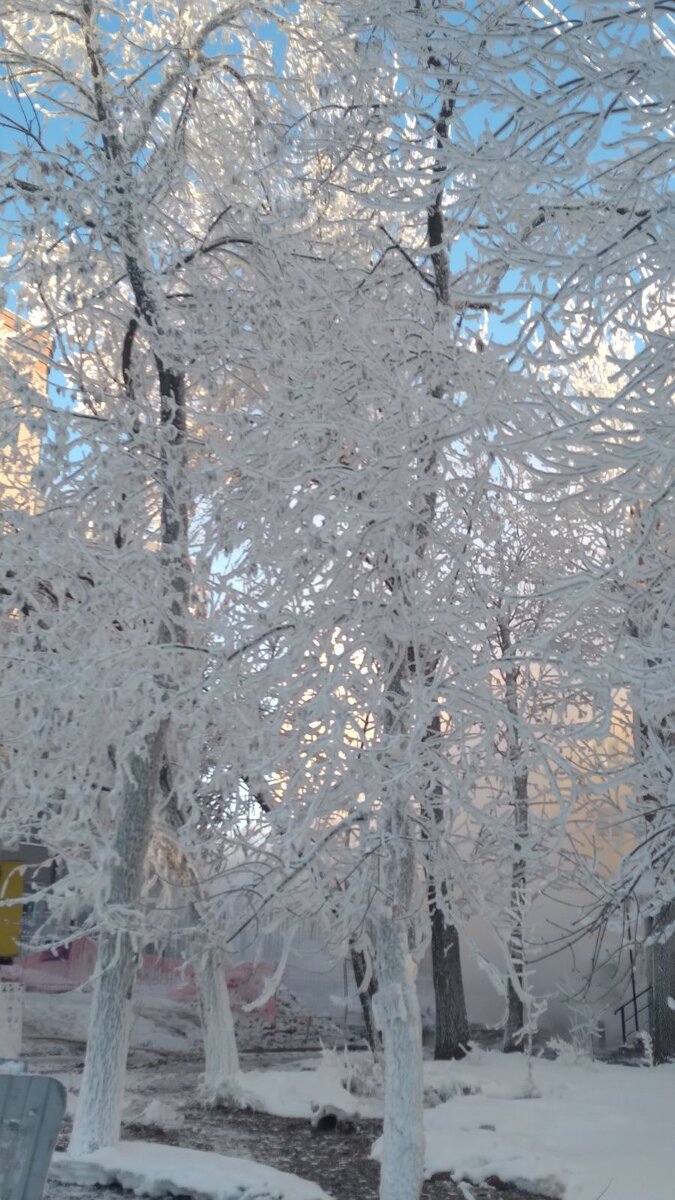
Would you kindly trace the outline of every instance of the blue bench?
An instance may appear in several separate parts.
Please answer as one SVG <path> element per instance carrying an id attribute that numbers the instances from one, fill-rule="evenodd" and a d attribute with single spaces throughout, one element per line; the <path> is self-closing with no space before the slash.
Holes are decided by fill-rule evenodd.
<path id="1" fill-rule="evenodd" d="M 65 1111 L 66 1097 L 65 1089 L 59 1081 L 45 1076 L 24 1074 L 4 1074 L 0 1064 L 0 1200 L 42 1200 L 47 1173 Z"/>

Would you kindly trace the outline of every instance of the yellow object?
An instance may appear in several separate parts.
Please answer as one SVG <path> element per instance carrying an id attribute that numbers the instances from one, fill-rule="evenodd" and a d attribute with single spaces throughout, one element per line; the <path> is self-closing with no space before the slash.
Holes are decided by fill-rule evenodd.
<path id="1" fill-rule="evenodd" d="M 0 958 L 15 958 L 19 953 L 22 907 L 21 903 L 7 904 L 7 900 L 20 900 L 23 895 L 23 873 L 21 869 L 22 864 L 15 861 L 1 861 L 0 866 Z"/>

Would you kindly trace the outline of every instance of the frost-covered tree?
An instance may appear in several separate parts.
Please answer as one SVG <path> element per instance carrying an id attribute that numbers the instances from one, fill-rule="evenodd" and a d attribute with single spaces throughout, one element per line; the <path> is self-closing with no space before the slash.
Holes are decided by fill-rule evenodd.
<path id="1" fill-rule="evenodd" d="M 606 921 L 616 922 L 625 908 L 637 915 L 636 947 L 647 951 L 648 975 L 652 989 L 651 1026 L 657 1062 L 672 1057 L 675 1025 L 668 1002 L 673 987 L 672 896 L 672 786 L 673 772 L 672 733 L 673 693 L 670 681 L 672 654 L 671 590 L 672 578 L 672 517 L 670 496 L 673 464 L 669 438 L 672 373 L 660 356 L 672 309 L 669 288 L 661 291 L 650 284 L 618 322 L 611 323 L 598 350 L 575 373 L 575 387 L 595 415 L 604 404 L 609 412 L 603 426 L 594 428 L 590 446 L 604 449 L 604 473 L 592 483 L 602 488 L 607 519 L 604 531 L 609 569 L 602 588 L 612 615 L 612 647 L 607 661 L 614 687 L 624 695 L 631 714 L 630 761 L 623 766 L 623 801 L 616 821 L 623 834 L 623 854 L 617 876 L 598 890 L 601 929 Z M 645 356 L 651 364 L 656 382 L 644 370 Z"/>
<path id="2" fill-rule="evenodd" d="M 591 324 L 605 321 L 608 282 L 624 296 L 630 285 L 612 277 L 613 247 L 638 262 L 656 210 L 646 207 L 637 220 L 625 190 L 642 177 L 633 153 L 640 137 L 663 164 L 661 140 L 665 108 L 638 85 L 629 60 L 650 61 L 653 80 L 662 80 L 669 50 L 658 35 L 648 38 L 642 12 L 625 6 L 588 25 L 565 12 L 519 12 L 516 25 L 510 5 L 476 6 L 469 14 L 439 2 L 404 10 L 377 5 L 359 36 L 359 54 L 377 79 L 382 132 L 377 160 L 390 166 L 375 184 L 370 176 L 363 194 L 397 219 L 383 224 L 387 241 L 375 247 L 371 283 L 359 286 L 361 328 L 369 338 L 371 363 L 384 342 L 389 361 L 395 360 L 394 336 L 379 340 L 366 315 L 366 296 L 387 297 L 387 315 L 393 315 L 392 269 L 416 284 L 419 300 L 408 341 L 412 354 L 395 369 L 389 401 L 380 401 L 370 373 L 363 381 L 371 407 L 371 451 L 361 405 L 352 427 L 356 446 L 341 464 L 357 474 L 356 495 L 348 475 L 339 495 L 334 464 L 329 481 L 318 462 L 305 498 L 299 490 L 294 512 L 306 511 L 306 534 L 328 546 L 314 585 L 328 589 L 355 653 L 345 664 L 368 652 L 382 689 L 366 710 L 375 713 L 372 746 L 360 747 L 356 779 L 363 784 L 366 758 L 388 764 L 387 737 L 395 728 L 400 737 L 389 753 L 411 789 L 396 818 L 404 832 L 398 867 L 401 892 L 419 913 L 407 872 L 411 842 L 420 866 L 427 856 L 422 838 L 407 837 L 407 820 L 417 821 L 420 789 L 430 755 L 415 735 L 434 714 L 436 678 L 422 688 L 402 650 L 407 619 L 415 626 L 406 646 L 430 646 L 453 625 L 452 601 L 433 610 L 437 592 L 425 572 L 422 547 L 444 583 L 453 578 L 461 541 L 430 529 L 428 497 L 444 487 L 450 504 L 462 454 L 474 462 L 493 447 L 532 470 L 542 500 L 552 476 L 555 504 L 568 479 L 583 480 L 583 465 L 573 453 L 581 413 L 562 399 L 540 368 L 549 361 L 564 370 L 582 349 L 559 355 L 580 306 Z M 455 320 L 447 331 L 420 319 L 424 297 L 434 293 L 432 249 L 449 273 L 449 297 Z M 414 1019 L 405 996 L 410 963 L 402 950 L 389 969 L 398 974 L 398 1010 L 382 1008 L 391 1046 L 400 1025 Z M 470 357 L 462 343 L 476 309 L 490 311 L 499 334 L 486 353 Z M 388 1092 L 384 1163 L 394 1161 L 394 1128 L 412 1124 L 412 1115 Z M 383 1195 L 414 1195 L 419 1159 L 411 1149 L 407 1173 L 383 1174 Z M 443 190 L 442 250 L 428 244 L 427 219 Z M 308 720 L 329 729 L 318 683 L 307 694 Z M 364 598 L 379 579 L 378 628 L 370 631 Z M 385 862 L 397 843 L 396 830 L 386 824 L 387 799 L 381 807 Z M 380 479 L 395 479 L 398 505 L 384 508 Z M 580 585 L 590 589 L 598 564 L 580 564 Z M 437 128 L 449 91 L 453 98 L 448 134 Z M 341 552 L 353 573 L 346 593 L 336 565 Z M 391 47 L 396 47 L 395 84 L 386 89 Z M 336 806 L 346 789 L 329 789 L 324 778 L 321 791 Z M 458 729 L 466 728 L 466 710 L 459 704 L 451 710 Z M 415 1079 L 415 1041 L 407 1039 L 410 1078 Z M 374 513 L 369 522 L 357 509 L 369 494 Z M 367 581 L 355 582 L 359 554 L 369 570 Z M 625 139 L 616 158 L 606 144 L 617 135 Z M 452 661 L 450 679 L 461 680 L 462 659 Z M 425 447 L 425 434 L 438 451 L 435 462 Z M 357 680 L 345 685 L 345 695 L 358 693 Z M 440 481 L 424 476 L 431 461 Z M 409 395 L 398 399 L 407 372 Z M 357 553 L 349 544 L 361 527 Z M 448 564 L 444 575 L 437 570 L 444 553 Z"/>
<path id="3" fill-rule="evenodd" d="M 505 951 L 507 1002 L 505 1049 L 522 1048 L 530 989 L 527 957 L 541 954 L 532 925 L 532 906 L 542 893 L 555 891 L 566 843 L 578 824 L 586 774 L 593 769 L 590 742 L 605 735 L 607 685 L 598 664 L 607 648 L 604 626 L 607 616 L 590 587 L 581 583 L 586 573 L 607 561 L 601 531 L 589 507 L 580 505 L 562 489 L 549 488 L 545 501 L 539 499 L 535 476 L 493 456 L 488 480 L 474 518 L 472 554 L 464 582 L 473 599 L 464 640 L 474 646 L 474 683 L 467 697 L 475 712 L 475 728 L 471 742 L 476 810 L 471 819 L 476 844 L 472 848 L 476 869 L 485 882 L 480 904 Z"/>
<path id="4" fill-rule="evenodd" d="M 259 29 L 264 7 L 203 3 L 187 17 L 131 4 L 112 19 L 97 3 L 54 5 L 6 6 L 2 16 L 3 64 L 9 92 L 4 120 L 16 143 L 4 160 L 6 280 L 16 291 L 18 306 L 57 342 L 58 385 L 47 399 L 20 392 L 25 418 L 45 439 L 40 520 L 16 526 L 8 546 L 6 606 L 27 612 L 16 643 L 24 653 L 14 667 L 4 739 L 11 760 L 4 785 L 9 836 L 38 836 L 69 866 L 64 889 L 92 908 L 91 928 L 98 931 L 99 953 L 87 1056 L 72 1145 L 79 1152 L 113 1140 L 118 1130 L 131 988 L 145 930 L 143 893 L 152 834 L 159 813 L 174 805 L 184 842 L 198 819 L 192 802 L 205 742 L 206 714 L 237 693 L 238 679 L 275 622 L 252 589 L 240 590 L 243 494 L 236 487 L 242 440 L 287 344 L 288 328 L 274 324 L 286 267 L 300 261 L 289 244 L 304 186 L 293 136 L 302 101 L 275 62 L 274 47 Z M 314 12 L 290 14 L 284 35 L 307 55 L 316 40 Z M 251 743 L 232 747 L 228 760 L 246 769 Z M 291 154 L 282 170 L 278 146 L 286 130 Z"/>

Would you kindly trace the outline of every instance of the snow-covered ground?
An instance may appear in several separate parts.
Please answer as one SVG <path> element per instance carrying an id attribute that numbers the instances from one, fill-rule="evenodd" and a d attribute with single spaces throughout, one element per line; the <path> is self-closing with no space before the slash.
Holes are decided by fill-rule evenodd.
<path id="1" fill-rule="evenodd" d="M 675 1064 L 654 1069 L 536 1058 L 529 1064 L 523 1056 L 476 1050 L 462 1063 L 425 1062 L 426 1114 L 426 1177 L 445 1172 L 477 1184 L 494 1178 L 556 1200 L 669 1200 L 675 1195 Z M 343 1087 L 355 1062 L 331 1054 L 312 1069 L 253 1071 L 242 1078 L 253 1107 L 282 1116 L 309 1116 L 313 1107 L 328 1103 L 360 1117 L 381 1117 L 381 1098 L 350 1095 Z"/>
<path id="2" fill-rule="evenodd" d="M 456 1177 L 478 1182 L 495 1176 L 523 1189 L 566 1200 L 671 1200 L 675 1193 L 675 1064 L 649 1069 L 584 1062 L 576 1064 L 538 1059 L 532 1063 L 532 1090 L 524 1061 L 518 1056 L 475 1050 L 467 1060 L 457 1064 L 425 1063 L 425 1079 L 443 1095 L 448 1087 L 458 1090 L 451 1097 L 425 1114 L 426 1175 L 447 1171 Z"/>
<path id="3" fill-rule="evenodd" d="M 564 1055 L 556 1061 L 535 1057 L 530 1074 L 525 1057 L 476 1049 L 461 1063 L 426 1062 L 426 1175 L 448 1172 L 466 1181 L 465 1196 L 481 1181 L 499 1179 L 551 1200 L 670 1200 L 675 1192 L 675 1140 L 672 1135 L 675 1100 L 675 1064 L 654 1069 L 603 1064 Z M 195 1016 L 183 1006 L 165 1003 L 144 1008 L 137 1019 L 128 1080 L 125 1121 L 131 1135 L 163 1143 L 143 1152 L 142 1172 L 135 1159 L 121 1183 L 134 1189 L 157 1195 L 165 1193 L 150 1190 L 148 1166 L 153 1160 L 165 1187 L 169 1165 L 166 1141 L 191 1150 L 204 1145 L 230 1156 L 265 1157 L 256 1141 L 228 1132 L 228 1115 L 223 1113 L 216 1141 L 203 1138 L 197 1092 L 202 1065 Z M 375 1138 L 378 1128 L 367 1123 L 381 1117 L 381 1091 L 363 1053 L 328 1051 L 323 1054 L 245 1054 L 239 1086 L 252 1110 L 282 1118 L 308 1120 L 317 1107 L 331 1105 L 362 1121 L 363 1135 Z M 69 1090 L 69 1111 L 75 1106 L 83 1054 L 83 997 L 51 996 L 45 1000 L 29 997 L 25 1047 L 32 1067 L 60 1078 Z M 210 1155 L 176 1159 L 175 1191 L 221 1199 L 227 1194 L 208 1184 L 223 1166 Z M 290 1170 L 325 1183 L 305 1161 L 301 1149 Z M 301 1191 L 261 1191 L 259 1195 L 320 1196 L 320 1188 L 309 1194 Z M 189 1168 L 190 1187 L 180 1183 Z M 203 1168 L 202 1188 L 194 1182 Z M 110 1161 L 96 1169 L 111 1171 Z"/>
<path id="4" fill-rule="evenodd" d="M 55 1155 L 50 1174 L 57 1181 L 79 1185 L 103 1186 L 113 1184 L 140 1195 L 154 1197 L 177 1196 L 191 1196 L 193 1200 L 331 1200 L 317 1184 L 250 1160 L 201 1151 L 143 1142 L 123 1142 L 117 1147 L 101 1150 L 78 1161 L 71 1160 L 64 1154 Z"/>
<path id="5" fill-rule="evenodd" d="M 505 1056 L 493 1051 L 475 1051 L 462 1064 L 426 1062 L 425 1077 L 429 1107 L 425 1116 L 427 1176 L 444 1172 L 475 1183 L 497 1178 L 528 1192 L 571 1200 L 672 1200 L 675 1175 L 675 1146 L 672 1135 L 675 1065 L 652 1070 L 587 1063 L 572 1064 L 535 1059 L 531 1077 L 521 1056 Z M 374 1118 L 381 1115 L 381 1098 L 350 1095 L 343 1087 L 350 1068 L 335 1054 L 318 1060 L 300 1062 L 284 1069 L 258 1069 L 244 1073 L 241 1082 L 251 1107 L 290 1118 L 309 1117 L 316 1106 L 333 1105 L 356 1117 Z M 157 1123 L 165 1128 L 175 1126 L 171 1108 L 156 1113 Z"/>
<path id="6" fill-rule="evenodd" d="M 353 1095 L 346 1087 L 354 1064 L 340 1055 L 327 1054 L 320 1059 L 288 1069 L 265 1068 L 242 1072 L 241 1087 L 247 1104 L 254 1110 L 284 1117 L 310 1119 L 317 1108 L 328 1106 L 339 1109 L 347 1115 L 370 1119 L 380 1119 L 382 1115 L 382 1103 L 378 1096 Z"/>

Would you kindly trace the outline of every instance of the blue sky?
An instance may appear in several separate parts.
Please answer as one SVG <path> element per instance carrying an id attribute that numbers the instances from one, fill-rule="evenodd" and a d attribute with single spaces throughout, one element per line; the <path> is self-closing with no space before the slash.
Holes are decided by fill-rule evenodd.
<path id="1" fill-rule="evenodd" d="M 0 110 L 6 119 L 0 123 L 0 153 L 15 150 L 25 143 L 12 127 L 12 120 L 21 120 L 24 114 L 31 118 L 30 107 L 5 87 L 0 98 Z M 476 102 L 462 112 L 470 137 L 477 140 L 484 131 L 495 131 L 503 120 L 503 113 L 488 104 Z M 602 144 L 598 141 L 591 147 L 587 160 L 589 166 L 607 156 L 619 156 L 621 152 L 621 140 L 625 123 L 623 118 L 615 115 L 606 122 Z M 53 149 L 68 139 L 76 143 L 83 136 L 83 128 L 73 120 L 60 117 L 53 117 L 42 123 L 41 134 L 48 148 Z M 522 301 L 505 299 L 502 314 L 492 314 L 490 318 L 491 333 L 497 340 L 507 342 L 513 338 L 513 325 L 508 321 Z M 259 25 L 260 36 L 272 43 L 277 64 L 281 69 L 285 52 L 285 37 L 273 20 Z M 454 276 L 460 273 L 466 264 L 471 245 L 468 237 L 460 235 L 450 247 L 451 270 Z M 509 272 L 502 281 L 502 291 L 521 292 L 520 278 L 515 272 Z M 531 92 L 532 80 L 524 74 L 514 75 L 513 84 L 525 93 Z M 585 6 L 579 4 L 576 8 L 567 6 L 565 12 L 583 18 L 586 14 Z M 540 0 L 544 16 L 556 12 L 549 0 Z M 237 43 L 230 40 L 226 48 L 236 54 Z M 462 16 L 458 9 L 455 20 L 466 20 L 466 13 Z M 11 201 L 5 208 L 5 216 L 12 211 Z M 108 20 L 113 23 L 119 19 L 110 14 Z M 12 305 L 11 291 L 7 302 Z M 664 14 L 664 21 L 673 19 Z M 534 6 L 530 4 L 530 11 L 534 12 Z"/>

